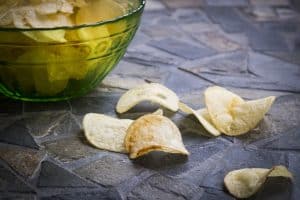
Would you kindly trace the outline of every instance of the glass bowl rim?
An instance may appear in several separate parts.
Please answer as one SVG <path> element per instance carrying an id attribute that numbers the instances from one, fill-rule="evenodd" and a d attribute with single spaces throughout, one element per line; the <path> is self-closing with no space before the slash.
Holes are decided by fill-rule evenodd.
<path id="1" fill-rule="evenodd" d="M 84 24 L 72 26 L 50 27 L 52 28 L 25 28 L 7 27 L 0 27 L 0 32 L 5 31 L 42 31 L 61 30 L 71 30 L 89 27 L 95 27 L 103 25 L 112 23 L 128 18 L 133 15 L 141 11 L 145 7 L 146 1 L 147 0 L 138 0 L 139 2 L 139 6 L 130 12 L 127 13 L 121 16 L 119 16 L 110 20 L 99 21 L 99 22 L 88 24 Z"/>

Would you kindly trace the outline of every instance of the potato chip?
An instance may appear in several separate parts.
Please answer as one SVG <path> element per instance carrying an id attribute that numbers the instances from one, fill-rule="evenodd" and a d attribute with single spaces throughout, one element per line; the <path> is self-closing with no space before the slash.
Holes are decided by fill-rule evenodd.
<path id="1" fill-rule="evenodd" d="M 288 178 L 293 179 L 293 177 L 292 173 L 288 171 L 288 169 L 284 166 L 281 165 L 273 167 L 269 175 L 267 176 L 270 177 L 284 177 Z"/>
<path id="2" fill-rule="evenodd" d="M 189 155 L 189 153 L 184 146 L 179 129 L 177 127 L 171 120 L 163 116 L 155 114 L 149 114 L 143 116 L 139 118 L 131 124 L 127 130 L 127 133 L 125 139 L 125 146 L 126 150 L 130 153 L 130 158 L 133 159 L 139 157 L 152 151 L 162 151 L 170 153 L 176 153 L 180 154 Z"/>
<path id="3" fill-rule="evenodd" d="M 203 126 L 209 133 L 215 136 L 219 136 L 221 134 L 220 131 L 217 130 L 210 121 L 206 120 L 202 115 L 202 111 L 203 113 L 206 112 L 202 110 L 199 112 L 198 110 L 198 112 L 191 108 L 185 104 L 181 102 L 179 104 L 179 109 L 183 112 L 187 114 L 193 114 Z M 207 115 L 206 116 L 207 118 Z"/>
<path id="4" fill-rule="evenodd" d="M 270 108 L 276 97 L 269 97 L 262 99 L 251 101 L 246 102 L 240 97 L 224 88 L 215 86 L 208 88 L 205 92 L 205 101 L 211 120 L 218 130 L 227 135 L 235 136 L 243 134 L 254 128 L 261 121 L 265 114 Z"/>
<path id="5" fill-rule="evenodd" d="M 100 21 L 111 20 L 117 17 L 121 16 L 125 14 L 125 10 L 124 8 L 119 5 L 121 4 L 114 2 L 116 1 L 108 0 L 100 0 L 102 1 L 96 0 L 98 1 L 92 1 L 88 4 L 87 5 L 80 8 L 79 9 L 76 15 L 76 23 L 77 25 L 84 24 L 89 24 L 96 23 Z"/>
<path id="6" fill-rule="evenodd" d="M 264 116 L 268 111 L 276 98 L 274 96 L 266 97 L 266 98 L 250 101 L 248 101 L 242 104 L 236 106 L 232 108 L 231 112 L 234 119 L 231 125 L 230 130 L 225 134 L 230 135 L 239 135 L 247 132 L 256 127 L 258 123 L 262 120 Z"/>
<path id="7" fill-rule="evenodd" d="M 126 152 L 124 144 L 124 140 L 126 135 L 126 131 L 127 129 L 133 121 L 128 119 L 118 119 L 114 118 L 101 114 L 90 113 L 86 114 L 83 120 L 83 127 L 87 140 L 94 146 L 100 149 L 102 149 L 117 152 L 122 152 L 122 153 Z"/>
<path id="8" fill-rule="evenodd" d="M 224 181 L 226 187 L 230 193 L 234 196 L 238 198 L 247 198 L 251 196 L 257 192 L 262 186 L 265 182 L 267 178 L 267 177 L 272 176 L 272 177 L 277 176 L 289 178 L 292 178 L 292 174 L 283 166 L 276 166 L 270 169 L 260 168 L 248 168 L 236 170 L 230 172 L 225 176 Z"/>
<path id="9" fill-rule="evenodd" d="M 116 111 L 119 113 L 123 113 L 127 111 L 133 107 L 141 102 L 145 101 L 149 101 L 157 103 L 161 105 L 174 112 L 178 110 L 178 108 L 179 100 L 177 96 L 174 92 L 162 85 L 157 83 L 147 83 L 135 88 L 129 90 L 124 94 L 121 97 L 118 102 L 116 107 Z"/>

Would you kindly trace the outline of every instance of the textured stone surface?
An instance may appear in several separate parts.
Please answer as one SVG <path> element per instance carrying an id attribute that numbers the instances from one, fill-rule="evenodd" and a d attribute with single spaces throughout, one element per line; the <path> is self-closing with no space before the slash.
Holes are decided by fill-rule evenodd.
<path id="1" fill-rule="evenodd" d="M 41 165 L 41 170 L 39 176 L 37 186 L 38 184 L 38 187 L 73 187 L 71 188 L 78 187 L 95 187 L 95 185 L 83 179 L 61 167 L 53 163 L 48 161 L 44 161 Z"/>
<path id="2" fill-rule="evenodd" d="M 99 152 L 98 150 L 92 147 L 88 143 L 84 137 L 80 137 L 76 136 L 74 137 L 70 137 L 59 139 L 54 141 L 46 142 L 42 144 L 48 152 L 49 154 L 63 162 L 68 162 L 89 156 L 95 155 L 95 154 Z"/>
<path id="3" fill-rule="evenodd" d="M 6 145 L 4 146 L 0 146 L 0 158 L 6 162 L 13 169 L 18 173 L 27 178 L 33 175 L 34 172 L 38 169 L 40 162 L 43 158 L 45 154 L 44 153 L 44 152 L 31 149 L 26 149 L 13 146 L 10 146 Z"/>
<path id="4" fill-rule="evenodd" d="M 98 183 L 102 185 L 106 185 L 110 186 L 117 185 L 133 177 L 133 176 L 138 174 L 141 170 L 141 168 L 132 164 L 127 158 L 128 157 L 112 156 L 106 156 L 98 160 L 80 168 L 75 170 L 75 172 L 79 174 L 81 176 Z"/>
<path id="5" fill-rule="evenodd" d="M 172 54 L 177 55 L 183 58 L 190 59 L 195 59 L 210 56 L 214 54 L 214 50 L 211 49 L 204 46 L 201 47 L 200 45 L 196 46 L 191 44 L 170 38 L 169 39 L 165 39 L 157 41 L 153 41 L 149 42 L 149 45 L 156 47 Z"/>
<path id="6" fill-rule="evenodd" d="M 11 172 L 7 169 L 1 165 L 0 166 L 0 195 L 2 195 L 1 193 L 9 192 L 20 193 L 34 193 L 33 189 L 30 187 L 28 185 L 18 178 Z"/>
<path id="7" fill-rule="evenodd" d="M 14 123 L 0 131 L 0 141 L 3 142 L 9 143 L 32 148 L 38 149 L 39 147 L 34 139 L 30 134 L 28 129 L 27 128 L 23 119 L 22 119 L 14 122 Z"/>
<path id="8" fill-rule="evenodd" d="M 192 182 L 197 184 L 203 187 L 215 188 L 221 190 L 223 189 L 223 179 L 228 172 L 237 169 L 251 167 L 269 168 L 273 166 L 282 164 L 287 166 L 288 162 L 288 155 L 283 152 L 270 151 L 253 149 L 241 146 L 234 145 L 225 149 L 224 151 L 208 159 L 200 165 L 196 167 L 192 170 L 182 175 L 181 174 L 181 178 L 188 179 Z"/>
<path id="9" fill-rule="evenodd" d="M 139 186 L 134 189 L 129 195 L 128 199 L 132 200 L 143 199 L 147 200 L 154 199 L 158 200 L 171 199 L 181 200 L 186 199 L 197 199 L 202 196 L 203 192 L 203 189 L 199 188 L 195 185 L 179 181 L 159 175 L 154 175 L 148 179 Z"/>
<path id="10" fill-rule="evenodd" d="M 299 153 L 300 127 L 300 34 L 299 15 L 290 0 L 148 0 L 139 30 L 119 64 L 103 81 L 98 87 L 85 96 L 67 101 L 47 103 L 33 103 L 16 101 L 0 96 L 0 199 L 48 200 L 141 199 L 154 199 L 231 200 L 235 199 L 224 187 L 223 178 L 230 170 L 247 167 L 270 167 L 281 164 L 286 165 L 294 175 L 293 181 L 282 179 L 269 179 L 261 190 L 249 199 L 254 200 L 279 199 L 298 200 L 300 195 L 300 157 Z M 247 100 L 257 99 L 273 95 L 277 97 L 270 110 L 256 128 L 246 134 L 236 137 L 222 135 L 216 138 L 210 135 L 194 116 L 164 109 L 164 115 L 170 118 L 180 129 L 184 144 L 190 153 L 189 157 L 159 152 L 153 152 L 135 160 L 130 160 L 126 154 L 120 154 L 94 148 L 86 141 L 82 129 L 82 119 L 87 112 L 102 113 L 115 117 L 135 119 L 160 107 L 156 104 L 143 102 L 124 114 L 118 115 L 115 111 L 115 106 L 120 96 L 128 89 L 149 82 L 160 82 L 177 93 L 181 101 L 196 109 L 205 107 L 203 92 L 208 86 L 221 85 L 238 94 Z"/>

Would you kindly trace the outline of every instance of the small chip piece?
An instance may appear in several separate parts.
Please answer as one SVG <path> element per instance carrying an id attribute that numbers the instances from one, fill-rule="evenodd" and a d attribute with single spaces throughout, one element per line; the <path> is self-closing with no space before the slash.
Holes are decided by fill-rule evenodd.
<path id="1" fill-rule="evenodd" d="M 189 155 L 189 153 L 184 146 L 179 129 L 177 127 L 171 120 L 163 116 L 155 114 L 148 114 L 139 118 L 131 124 L 127 130 L 127 133 L 125 139 L 125 147 L 131 158 L 132 159 L 139 157 L 148 153 L 152 151 L 162 151 L 170 153 L 175 153 L 180 154 Z"/>
<path id="2" fill-rule="evenodd" d="M 265 182 L 268 176 L 269 177 L 281 177 L 292 178 L 292 175 L 285 166 L 276 166 L 270 169 L 260 168 L 246 168 L 232 171 L 227 174 L 224 179 L 225 186 L 232 195 L 238 198 L 247 198 L 251 196 L 257 192 L 262 186 Z"/>
<path id="3" fill-rule="evenodd" d="M 127 153 L 124 145 L 124 141 L 126 134 L 127 129 L 133 121 L 129 119 L 118 119 L 101 114 L 90 113 L 86 114 L 83 120 L 83 127 L 87 140 L 94 146 L 98 148 L 116 152 Z"/>
<path id="4" fill-rule="evenodd" d="M 272 96 L 266 98 L 250 101 L 245 101 L 237 95 L 221 87 L 216 86 L 208 88 L 205 92 L 205 101 L 211 120 L 218 130 L 227 135 L 235 136 L 243 134 L 254 128 L 261 121 L 268 110 L 269 110 L 276 97 Z"/>
<path id="5" fill-rule="evenodd" d="M 196 111 L 190 107 L 185 104 L 181 102 L 179 104 L 179 109 L 183 112 L 187 114 L 193 114 L 203 126 L 209 133 L 215 136 L 217 136 L 221 135 L 220 131 L 217 130 L 210 121 L 210 120 L 205 119 L 207 118 L 207 113 L 205 113 L 206 109 L 198 111 Z"/>
<path id="6" fill-rule="evenodd" d="M 157 103 L 163 106 L 172 111 L 176 112 L 178 109 L 179 99 L 175 93 L 169 89 L 162 85 L 157 83 L 147 83 L 135 88 L 129 90 L 124 94 L 121 97 L 118 102 L 116 107 L 116 111 L 119 113 L 123 113 L 127 111 L 133 107 L 141 102 L 145 101 L 149 101 Z"/>

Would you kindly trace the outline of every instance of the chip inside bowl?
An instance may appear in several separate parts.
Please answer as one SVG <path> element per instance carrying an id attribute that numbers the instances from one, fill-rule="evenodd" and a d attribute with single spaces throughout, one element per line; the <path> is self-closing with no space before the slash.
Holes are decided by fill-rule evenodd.
<path id="1" fill-rule="evenodd" d="M 87 140 L 94 146 L 100 149 L 102 149 L 116 152 L 120 152 L 125 153 L 126 151 L 124 144 L 124 141 L 127 129 L 133 121 L 129 119 L 118 119 L 101 114 L 90 113 L 86 114 L 83 120 L 83 127 Z"/>
<path id="2" fill-rule="evenodd" d="M 175 93 L 169 89 L 162 85 L 157 83 L 147 83 L 135 88 L 129 90 L 124 94 L 121 97 L 118 102 L 116 107 L 116 111 L 119 113 L 123 113 L 129 110 L 141 102 L 146 101 L 157 103 L 174 112 L 178 110 L 179 99 Z"/>
<path id="3" fill-rule="evenodd" d="M 196 111 L 187 105 L 181 102 L 179 104 L 179 109 L 183 112 L 187 114 L 193 114 L 203 126 L 209 133 L 215 136 L 217 136 L 221 135 L 220 131 L 218 131 L 210 121 L 205 118 L 208 118 L 206 111 L 206 109 L 202 110 Z"/>
<path id="4" fill-rule="evenodd" d="M 170 153 L 174 153 L 188 155 L 189 153 L 186 149 L 182 141 L 181 134 L 179 130 L 175 124 L 169 119 L 163 116 L 155 114 L 149 114 L 141 117 L 136 120 L 129 126 L 125 139 L 125 149 L 130 153 L 130 158 L 134 159 L 141 156 L 146 154 L 152 151 L 162 151 Z"/>
<path id="5" fill-rule="evenodd" d="M 238 198 L 247 198 L 251 196 L 257 192 L 262 186 L 265 182 L 267 178 L 268 177 L 272 176 L 273 177 L 281 177 L 292 178 L 292 175 L 285 166 L 276 166 L 270 169 L 260 168 L 246 168 L 232 171 L 227 174 L 224 179 L 225 186 L 232 195 Z"/>
<path id="6" fill-rule="evenodd" d="M 254 128 L 263 118 L 270 108 L 274 101 L 276 97 L 272 96 L 266 98 L 250 101 L 245 101 L 237 95 L 223 88 L 216 86 L 208 88 L 205 92 L 205 101 L 211 120 L 218 130 L 227 135 L 235 136 L 243 134 Z"/>

